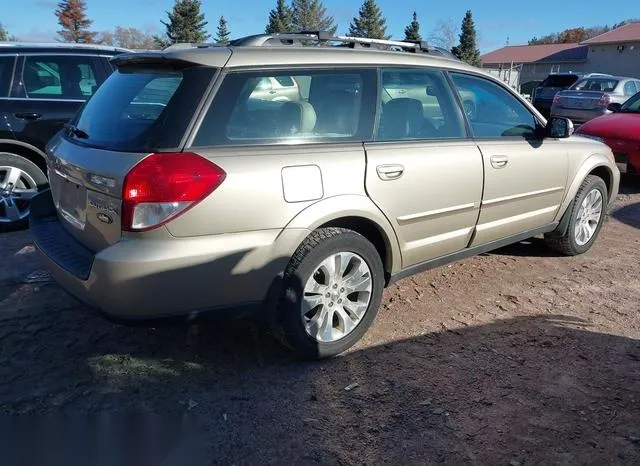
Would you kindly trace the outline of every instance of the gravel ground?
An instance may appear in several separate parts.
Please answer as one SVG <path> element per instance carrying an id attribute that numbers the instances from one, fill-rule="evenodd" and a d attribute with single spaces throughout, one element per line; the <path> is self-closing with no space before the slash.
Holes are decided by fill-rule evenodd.
<path id="1" fill-rule="evenodd" d="M 0 235 L 0 414 L 157 413 L 165 420 L 184 415 L 199 422 L 207 442 L 208 464 L 480 464 L 495 465 L 572 464 L 640 464 L 640 178 L 625 180 L 614 211 L 593 250 L 576 258 L 556 257 L 537 239 L 408 278 L 385 292 L 382 309 L 374 326 L 357 346 L 337 359 L 314 363 L 296 362 L 269 337 L 259 333 L 249 321 L 209 320 L 193 325 L 126 327 L 108 322 L 67 296 L 57 285 L 42 279 L 28 232 Z"/>

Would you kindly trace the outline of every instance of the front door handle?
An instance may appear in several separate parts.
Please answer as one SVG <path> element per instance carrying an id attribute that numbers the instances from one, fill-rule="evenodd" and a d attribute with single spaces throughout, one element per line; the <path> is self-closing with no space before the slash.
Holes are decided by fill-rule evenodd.
<path id="1" fill-rule="evenodd" d="M 490 158 L 492 166 L 497 169 L 503 168 L 507 165 L 509 160 L 507 156 L 497 155 L 495 155 Z"/>
<path id="2" fill-rule="evenodd" d="M 42 115 L 40 113 L 32 112 L 23 112 L 19 113 L 16 113 L 15 116 L 17 118 L 27 120 L 35 120 L 40 119 Z"/>
<path id="3" fill-rule="evenodd" d="M 394 180 L 399 178 L 403 175 L 404 171 L 404 167 L 399 164 L 394 164 L 390 165 L 381 165 L 377 166 L 377 172 L 380 179 L 386 181 Z"/>

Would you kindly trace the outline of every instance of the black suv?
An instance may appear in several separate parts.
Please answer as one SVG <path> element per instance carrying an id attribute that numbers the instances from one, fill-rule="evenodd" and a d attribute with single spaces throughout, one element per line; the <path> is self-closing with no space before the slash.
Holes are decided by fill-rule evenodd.
<path id="1" fill-rule="evenodd" d="M 46 144 L 80 108 L 113 70 L 109 61 L 111 57 L 127 50 L 91 45 L 57 44 L 0 43 L 0 229 L 12 229 L 26 225 L 30 199 L 47 185 L 44 149 Z"/>
<path id="2" fill-rule="evenodd" d="M 534 89 L 532 100 L 533 105 L 548 119 L 550 115 L 550 110 L 556 93 L 562 90 L 567 89 L 573 85 L 582 75 L 573 73 L 555 73 L 548 76 L 538 87 Z"/>

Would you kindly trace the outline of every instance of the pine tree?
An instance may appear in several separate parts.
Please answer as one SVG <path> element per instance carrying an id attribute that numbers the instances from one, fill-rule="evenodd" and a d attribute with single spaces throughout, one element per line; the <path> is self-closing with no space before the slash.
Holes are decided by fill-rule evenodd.
<path id="1" fill-rule="evenodd" d="M 9 38 L 9 36 L 8 32 L 4 26 L 0 23 L 0 41 L 7 41 Z"/>
<path id="2" fill-rule="evenodd" d="M 277 0 L 277 6 L 269 12 L 269 21 L 265 30 L 266 33 L 274 33 L 293 32 L 293 13 L 291 8 L 286 4 L 285 0 Z"/>
<path id="3" fill-rule="evenodd" d="M 327 14 L 326 8 L 321 0 L 293 0 L 292 4 L 293 14 L 293 27 L 294 31 L 327 31 L 333 35 L 337 29 L 333 16 Z"/>
<path id="4" fill-rule="evenodd" d="M 348 35 L 354 37 L 365 37 L 375 39 L 388 39 L 391 37 L 386 35 L 386 21 L 383 16 L 382 13 L 375 0 L 365 0 L 360 9 L 358 17 L 354 17 L 350 25 Z"/>
<path id="5" fill-rule="evenodd" d="M 204 15 L 201 11 L 201 0 L 176 0 L 172 12 L 167 12 L 168 22 L 161 21 L 166 28 L 166 39 L 157 37 L 156 41 L 164 45 L 178 43 L 200 43 L 205 41 L 210 37 L 206 31 L 207 22 Z"/>
<path id="6" fill-rule="evenodd" d="M 481 62 L 480 57 L 480 52 L 477 46 L 476 31 L 471 10 L 468 10 L 462 22 L 461 33 L 459 37 L 460 41 L 459 45 L 453 48 L 451 51 L 463 61 L 473 66 L 480 66 Z"/>
<path id="7" fill-rule="evenodd" d="M 88 30 L 93 21 L 89 20 L 86 14 L 87 6 L 85 0 L 63 0 L 58 2 L 55 14 L 62 29 L 58 33 L 62 40 L 67 42 L 84 43 L 93 43 L 96 33 Z"/>
<path id="8" fill-rule="evenodd" d="M 412 22 L 406 27 L 404 31 L 405 35 L 405 40 L 410 41 L 417 42 L 422 41 L 422 37 L 420 33 L 420 24 L 418 20 L 416 11 L 413 11 Z"/>
<path id="9" fill-rule="evenodd" d="M 228 29 L 228 24 L 226 19 L 221 15 L 217 29 L 216 38 L 216 42 L 220 44 L 227 45 L 230 43 L 230 33 Z"/>

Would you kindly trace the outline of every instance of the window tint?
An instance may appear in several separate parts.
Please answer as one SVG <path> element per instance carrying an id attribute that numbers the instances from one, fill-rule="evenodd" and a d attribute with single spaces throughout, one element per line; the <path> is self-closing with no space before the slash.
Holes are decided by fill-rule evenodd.
<path id="1" fill-rule="evenodd" d="M 535 137 L 537 122 L 532 113 L 514 96 L 507 90 L 500 85 L 488 79 L 456 73 L 451 73 L 452 78 L 463 103 L 465 113 L 468 119 L 475 138 L 493 138 L 518 136 L 523 137 Z"/>
<path id="2" fill-rule="evenodd" d="M 466 136 L 461 113 L 441 71 L 414 69 L 384 69 L 382 73 L 380 97 L 382 101 L 380 122 L 376 136 L 376 140 L 436 139 L 446 138 L 457 138 Z"/>
<path id="3" fill-rule="evenodd" d="M 131 151 L 143 151 L 157 149 L 170 149 L 178 147 L 193 116 L 196 107 L 215 72 L 212 68 L 203 67 L 178 71 L 161 68 L 140 68 L 122 69 L 113 73 L 98 90 L 93 98 L 89 100 L 74 122 L 79 129 L 86 133 L 87 137 L 73 139 L 79 143 L 112 150 Z"/>
<path id="4" fill-rule="evenodd" d="M 636 87 L 633 81 L 629 81 L 625 84 L 624 89 L 624 95 L 626 96 L 630 96 L 634 95 L 637 91 L 636 92 Z"/>
<path id="5" fill-rule="evenodd" d="M 7 97 L 14 66 L 15 58 L 11 56 L 0 56 L 0 97 Z"/>
<path id="6" fill-rule="evenodd" d="M 96 71 L 92 57 L 72 56 L 26 56 L 23 71 L 23 83 L 27 97 L 35 99 L 41 98 L 52 99 L 85 100 L 92 96 L 97 88 Z"/>
<path id="7" fill-rule="evenodd" d="M 227 76 L 212 103 L 193 142 L 194 147 L 225 144 L 259 144 L 283 141 L 314 142 L 363 140 L 371 137 L 374 114 L 375 70 L 308 70 L 304 71 L 271 72 L 269 76 L 261 72 L 234 73 Z"/>
<path id="8" fill-rule="evenodd" d="M 614 79 L 593 78 L 589 78 L 580 81 L 570 88 L 576 90 L 588 91 L 609 92 L 613 92 L 617 86 L 619 81 Z"/>

